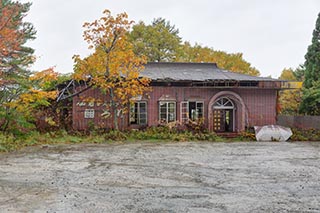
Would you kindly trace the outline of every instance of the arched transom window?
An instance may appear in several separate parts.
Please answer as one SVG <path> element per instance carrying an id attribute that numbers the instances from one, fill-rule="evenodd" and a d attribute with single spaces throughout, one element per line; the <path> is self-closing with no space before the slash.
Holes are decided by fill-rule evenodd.
<path id="1" fill-rule="evenodd" d="M 215 110 L 216 109 L 234 109 L 234 105 L 232 101 L 228 98 L 226 97 L 222 97 L 220 98 L 215 102 L 213 106 Z"/>

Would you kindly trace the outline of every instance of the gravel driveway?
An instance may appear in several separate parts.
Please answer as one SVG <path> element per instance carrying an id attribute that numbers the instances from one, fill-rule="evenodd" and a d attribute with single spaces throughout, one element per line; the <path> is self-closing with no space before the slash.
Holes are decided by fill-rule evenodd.
<path id="1" fill-rule="evenodd" d="M 93 145 L 69 145 L 32 148 L 9 154 L 0 154 L 0 212 L 320 212 L 320 143 L 286 143 L 268 142 L 210 143 L 196 142 L 181 143 L 136 143 Z"/>

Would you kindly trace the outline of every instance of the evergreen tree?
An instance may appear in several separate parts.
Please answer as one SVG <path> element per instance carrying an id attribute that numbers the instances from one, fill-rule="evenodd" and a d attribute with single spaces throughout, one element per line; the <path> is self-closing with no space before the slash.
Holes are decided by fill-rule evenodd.
<path id="1" fill-rule="evenodd" d="M 305 58 L 306 60 L 304 64 L 304 85 L 303 92 L 302 101 L 300 105 L 300 112 L 305 114 L 312 115 L 320 115 L 320 12 L 317 19 L 315 28 L 313 32 L 312 41 L 311 45 L 308 48 Z"/>
<path id="2" fill-rule="evenodd" d="M 318 82 L 313 83 L 313 85 L 311 88 L 305 89 L 303 90 L 303 94 L 302 101 L 300 105 L 300 112 L 309 115 L 313 115 L 317 116 L 320 115 L 320 81 L 316 81 Z"/>
<path id="3" fill-rule="evenodd" d="M 305 69 L 305 72 L 304 87 L 308 89 L 312 87 L 313 86 L 313 82 L 320 80 L 320 12 L 317 19 L 315 28 L 313 32 L 312 41 L 311 45 L 308 48 L 307 52 L 305 56 L 305 60 L 306 60 L 304 65 Z"/>
<path id="4" fill-rule="evenodd" d="M 14 116 L 17 114 L 11 103 L 16 100 L 23 93 L 28 90 L 29 86 L 30 86 L 28 80 L 31 73 L 28 71 L 28 67 L 34 62 L 33 49 L 29 47 L 25 46 L 26 42 L 35 38 L 36 31 L 31 23 L 26 22 L 23 20 L 30 8 L 31 3 L 21 3 L 16 1 L 6 0 L 0 0 L 0 130 L 6 131 L 10 121 L 19 122 Z"/>
<path id="5" fill-rule="evenodd" d="M 293 73 L 297 81 L 303 81 L 304 79 L 305 72 L 305 68 L 304 65 L 299 65 L 294 71 Z"/>
<path id="6" fill-rule="evenodd" d="M 134 51 L 136 55 L 140 55 L 146 56 L 149 62 L 170 62 L 175 61 L 179 50 L 180 49 L 181 39 L 178 34 L 179 34 L 179 30 L 175 28 L 175 26 L 170 24 L 170 22 L 162 18 L 154 19 L 151 25 L 147 25 L 142 21 L 137 24 L 133 26 L 133 30 L 130 32 L 129 37 L 134 46 Z"/>

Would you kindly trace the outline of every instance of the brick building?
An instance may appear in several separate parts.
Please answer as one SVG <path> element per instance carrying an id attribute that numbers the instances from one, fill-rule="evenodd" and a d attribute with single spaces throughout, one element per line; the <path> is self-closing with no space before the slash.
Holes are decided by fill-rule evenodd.
<path id="1" fill-rule="evenodd" d="M 215 63 L 161 63 L 148 63 L 141 75 L 149 78 L 152 80 L 150 84 L 153 90 L 143 97 L 136 97 L 133 104 L 130 108 L 130 113 L 123 116 L 119 124 L 120 128 L 138 128 L 146 126 L 155 126 L 161 123 L 166 123 L 176 121 L 183 123 L 189 119 L 195 120 L 203 117 L 205 125 L 210 131 L 223 132 L 239 132 L 256 125 L 276 124 L 277 96 L 282 84 L 281 81 L 269 78 L 258 77 L 241 74 L 219 69 Z M 99 89 L 90 88 L 73 97 L 72 100 L 72 124 L 74 129 L 81 130 L 87 129 L 91 124 L 102 128 L 112 128 L 112 120 L 109 113 L 106 109 L 105 105 L 108 101 L 105 95 L 102 94 Z M 85 97 L 90 97 L 100 102 L 84 102 Z"/>

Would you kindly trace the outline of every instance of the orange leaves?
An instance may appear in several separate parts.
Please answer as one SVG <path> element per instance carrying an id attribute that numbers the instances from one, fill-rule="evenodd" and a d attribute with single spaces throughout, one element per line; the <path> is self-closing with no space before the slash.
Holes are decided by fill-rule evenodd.
<path id="1" fill-rule="evenodd" d="M 58 78 L 58 76 L 59 74 L 52 69 L 54 68 L 50 68 L 39 72 L 34 73 L 31 77 L 30 75 L 30 80 L 35 82 L 36 81 L 39 87 L 43 89 L 48 89 L 52 84 L 54 80 L 55 82 Z"/>
<path id="2" fill-rule="evenodd" d="M 24 18 L 27 11 L 31 4 L 27 3 L 23 4 L 23 3 L 8 1 L 0 1 L 0 58 L 4 57 L 19 58 L 19 54 L 16 53 L 21 50 L 21 45 L 25 43 L 28 39 L 32 39 L 31 34 L 29 38 L 26 38 L 26 34 L 31 33 L 36 33 L 30 29 L 29 33 L 26 29 L 28 24 L 24 23 L 22 19 Z M 1 60 L 0 64 L 1 66 L 3 62 Z"/>
<path id="3" fill-rule="evenodd" d="M 10 103 L 11 107 L 15 107 L 18 110 L 23 111 L 27 110 L 31 111 L 42 106 L 49 106 L 51 101 L 55 100 L 57 96 L 57 91 L 53 90 L 58 79 L 59 73 L 55 72 L 52 67 L 48 69 L 35 73 L 29 78 L 30 82 L 30 89 L 20 95 L 18 99 Z"/>
<path id="4" fill-rule="evenodd" d="M 5 6 L 2 0 L 0 3 L 1 16 L 0 17 L 0 55 L 2 56 L 6 56 L 11 52 L 17 48 L 19 47 L 19 40 L 20 36 L 18 31 L 16 30 L 16 26 L 18 26 L 21 21 L 22 20 L 14 20 L 14 16 L 15 18 L 19 13 L 19 5 L 8 5 L 7 3 Z"/>
<path id="5" fill-rule="evenodd" d="M 89 48 L 95 48 L 95 52 L 82 60 L 79 56 L 74 56 L 75 66 L 73 77 L 78 80 L 82 80 L 87 76 L 91 77 L 91 83 L 105 91 L 113 104 L 111 107 L 114 113 L 116 107 L 124 113 L 126 107 L 129 102 L 130 98 L 143 94 L 150 89 L 148 86 L 149 81 L 144 78 L 140 80 L 139 74 L 143 69 L 143 64 L 146 63 L 146 58 L 136 56 L 133 51 L 133 46 L 128 40 L 127 35 L 133 23 L 133 21 L 128 20 L 128 15 L 125 13 L 118 14 L 114 18 L 109 10 L 103 11 L 104 17 L 90 23 L 85 23 L 83 26 L 85 29 L 83 36 L 85 40 L 89 43 Z"/>
<path id="6" fill-rule="evenodd" d="M 89 42 L 89 48 L 96 48 L 100 46 L 108 47 L 110 48 L 114 46 L 116 42 L 120 41 L 124 37 L 125 37 L 133 22 L 128 20 L 128 14 L 124 13 L 119 14 L 115 17 L 112 16 L 110 10 L 106 10 L 102 13 L 106 16 L 104 16 L 98 20 L 96 20 L 91 23 L 86 22 L 83 26 L 85 29 L 83 36 L 85 41 Z M 107 53 L 111 51 L 111 49 L 107 49 Z"/>

